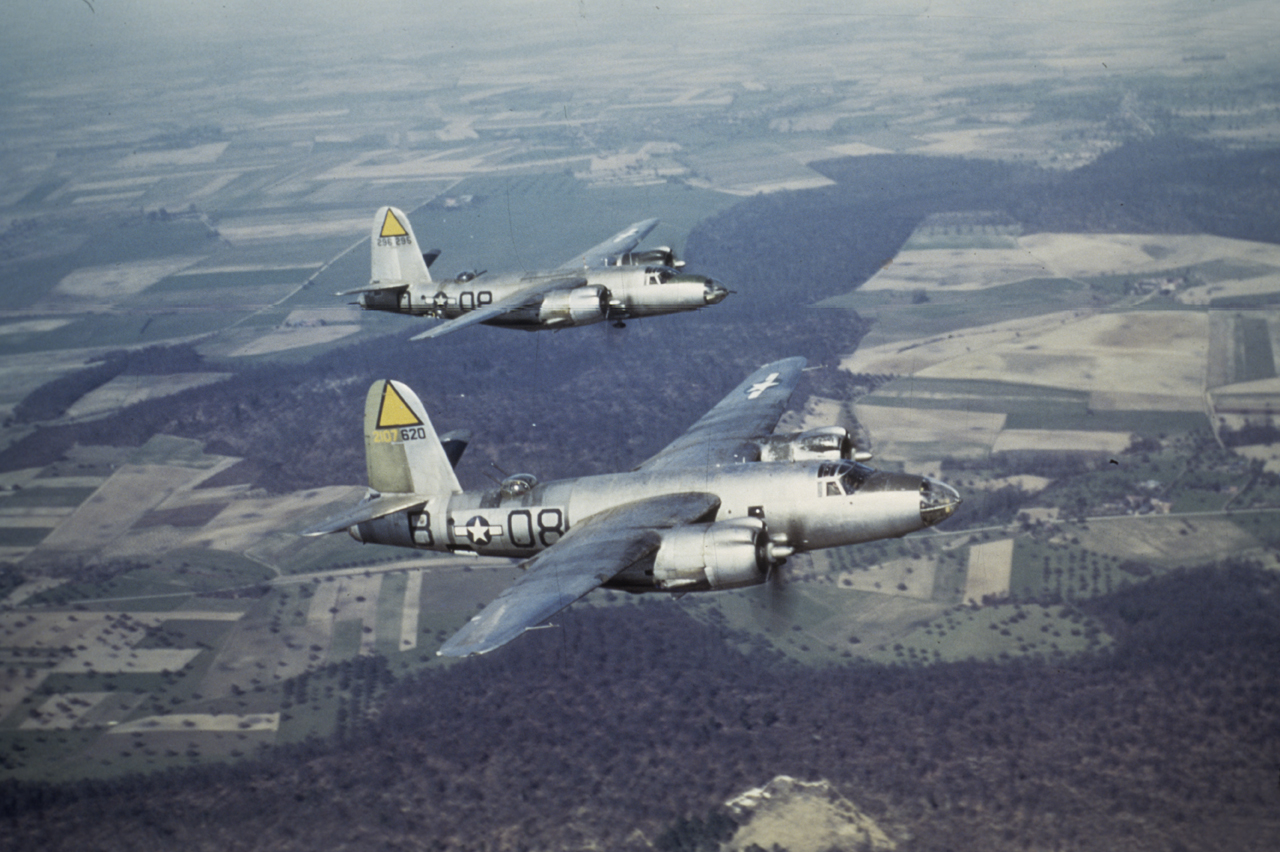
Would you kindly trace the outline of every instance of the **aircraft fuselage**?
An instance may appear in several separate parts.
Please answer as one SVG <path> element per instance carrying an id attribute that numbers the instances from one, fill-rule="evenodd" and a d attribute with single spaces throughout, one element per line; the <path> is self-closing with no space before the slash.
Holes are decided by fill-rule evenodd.
<path id="1" fill-rule="evenodd" d="M 730 292 L 712 278 L 685 273 L 665 266 L 620 265 L 580 270 L 585 283 L 548 292 L 536 303 L 487 320 L 485 324 L 534 330 L 585 325 L 607 320 L 614 321 L 688 311 L 720 303 Z M 358 301 L 362 308 L 453 320 L 481 307 L 497 302 L 545 278 L 566 279 L 576 273 L 562 271 L 529 275 L 482 274 L 472 277 L 464 275 L 452 280 L 416 283 L 399 290 L 363 292 Z"/>
<path id="2" fill-rule="evenodd" d="M 720 507 L 705 522 L 721 530 L 732 530 L 739 523 L 757 547 L 771 547 L 782 555 L 900 536 L 935 524 L 951 515 L 960 498 L 952 488 L 928 477 L 881 472 L 850 460 L 798 462 L 748 462 L 699 471 L 618 473 L 535 484 L 531 477 L 511 477 L 503 488 L 484 492 L 466 492 L 430 500 L 420 507 L 359 524 L 349 531 L 359 541 L 441 551 L 467 551 L 486 556 L 528 558 L 557 541 L 581 520 L 617 506 L 662 495 L 695 492 L 715 494 Z M 740 571 L 735 582 L 718 582 L 705 574 L 664 580 L 661 569 L 655 574 L 651 560 L 623 573 L 606 585 L 631 591 L 701 590 L 764 582 L 764 572 Z"/>

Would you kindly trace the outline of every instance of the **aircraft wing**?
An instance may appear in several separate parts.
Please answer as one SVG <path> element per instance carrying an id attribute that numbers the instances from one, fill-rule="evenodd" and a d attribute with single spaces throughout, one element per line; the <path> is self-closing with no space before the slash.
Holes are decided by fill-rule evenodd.
<path id="1" fill-rule="evenodd" d="M 635 469 L 646 471 L 697 468 L 731 463 L 741 460 L 742 444 L 771 435 L 798 381 L 806 362 L 803 357 L 791 357 L 763 366 L 749 376 L 680 437 Z"/>
<path id="2" fill-rule="evenodd" d="M 516 638 L 658 549 L 662 540 L 657 530 L 696 521 L 719 508 L 719 498 L 709 493 L 690 492 L 640 500 L 595 514 L 576 525 L 556 543 L 524 563 L 525 574 L 488 605 L 437 651 L 438 655 L 457 656 L 486 653 Z"/>
<path id="3" fill-rule="evenodd" d="M 617 255 L 631 251 L 648 235 L 659 222 L 658 218 L 651 218 L 631 225 L 627 228 L 605 241 L 591 248 L 560 266 L 560 270 L 580 269 L 584 267 L 597 267 L 606 265 L 607 260 Z"/>
<path id="4" fill-rule="evenodd" d="M 535 279 L 526 287 L 510 295 L 484 306 L 476 308 L 458 317 L 436 325 L 427 331 L 414 336 L 411 340 L 419 340 L 433 338 L 462 328 L 489 320 L 508 312 L 531 305 L 544 295 L 555 290 L 576 288 L 587 283 L 586 279 L 579 276 L 564 275 Z"/>

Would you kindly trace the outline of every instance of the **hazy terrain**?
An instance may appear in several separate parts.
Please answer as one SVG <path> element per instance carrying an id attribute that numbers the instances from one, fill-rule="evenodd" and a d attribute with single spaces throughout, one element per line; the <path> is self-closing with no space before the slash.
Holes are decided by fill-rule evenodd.
<path id="1" fill-rule="evenodd" d="M 427 13 L 414 3 L 274 5 L 21 0 L 0 15 L 0 711 L 0 846 L 7 848 L 532 848 L 1271 849 L 1279 837 L 1279 549 L 1280 70 L 1274 59 L 1277 14 L 1264 2 L 1084 4 L 1060 13 L 1016 2 L 859 5 L 561 3 L 468 4 Z M 297 536 L 297 531 L 363 493 L 360 418 L 369 381 L 396 377 L 418 389 L 439 430 L 474 430 L 458 474 L 468 488 L 490 487 L 494 466 L 550 478 L 630 468 L 663 447 L 757 364 L 799 353 L 813 364 L 781 428 L 842 423 L 887 467 L 940 475 L 964 493 L 961 513 L 927 535 L 791 559 L 783 587 L 668 600 L 596 593 L 541 630 L 486 658 L 439 664 L 434 649 L 518 573 L 514 565 Z M 736 291 L 723 305 L 696 314 L 535 335 L 482 327 L 416 344 L 422 321 L 362 312 L 332 294 L 367 281 L 369 221 L 382 203 L 407 210 L 421 242 L 443 250 L 433 274 L 554 266 L 636 219 L 662 217 L 653 238 Z"/>

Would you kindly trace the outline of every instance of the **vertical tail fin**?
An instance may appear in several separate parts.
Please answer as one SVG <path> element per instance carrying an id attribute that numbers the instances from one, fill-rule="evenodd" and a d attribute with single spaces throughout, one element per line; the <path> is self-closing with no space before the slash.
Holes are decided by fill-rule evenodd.
<path id="1" fill-rule="evenodd" d="M 412 285 L 428 283 L 432 281 L 427 265 L 420 250 L 407 216 L 396 207 L 381 207 L 375 215 L 371 233 L 371 287 L 388 287 L 406 284 Z"/>
<path id="2" fill-rule="evenodd" d="M 408 386 L 396 381 L 378 380 L 369 388 L 365 408 L 365 436 L 367 468 L 370 488 L 383 493 L 409 493 L 441 496 L 462 491 L 449 459 L 418 396 Z"/>

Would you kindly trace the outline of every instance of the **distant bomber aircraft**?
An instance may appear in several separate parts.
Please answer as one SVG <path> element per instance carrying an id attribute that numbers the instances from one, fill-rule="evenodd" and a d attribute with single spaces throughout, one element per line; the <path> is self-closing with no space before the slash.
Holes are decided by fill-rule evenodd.
<path id="1" fill-rule="evenodd" d="M 358 505 L 303 532 L 309 536 L 347 530 L 357 541 L 423 549 L 524 559 L 525 573 L 440 648 L 440 655 L 463 656 L 497 649 L 599 586 L 633 592 L 687 592 L 729 589 L 763 583 L 791 554 L 903 535 L 941 522 L 954 512 L 961 499 L 952 487 L 926 476 L 880 472 L 862 463 L 845 428 L 832 426 L 791 434 L 772 434 L 806 362 L 797 356 L 759 368 L 677 440 L 630 472 L 540 483 L 530 474 L 509 475 L 496 490 L 463 493 L 452 467 L 461 449 L 453 440 L 451 457 L 438 439 L 422 403 L 411 389 L 396 381 L 377 380 L 368 391 L 364 416 L 369 492 Z"/>
<path id="2" fill-rule="evenodd" d="M 372 231 L 372 276 L 368 286 L 337 294 L 341 296 L 358 294 L 361 308 L 445 319 L 413 340 L 438 336 L 477 323 L 531 330 L 556 329 L 610 321 L 621 328 L 624 320 L 693 310 L 722 301 L 730 291 L 711 278 L 679 272 L 682 263 L 667 246 L 634 253 L 636 246 L 657 225 L 657 218 L 638 222 L 552 271 L 507 274 L 463 273 L 453 280 L 434 282 L 428 269 L 440 252 L 421 253 L 408 218 L 395 207 L 383 207 L 376 213 Z"/>

